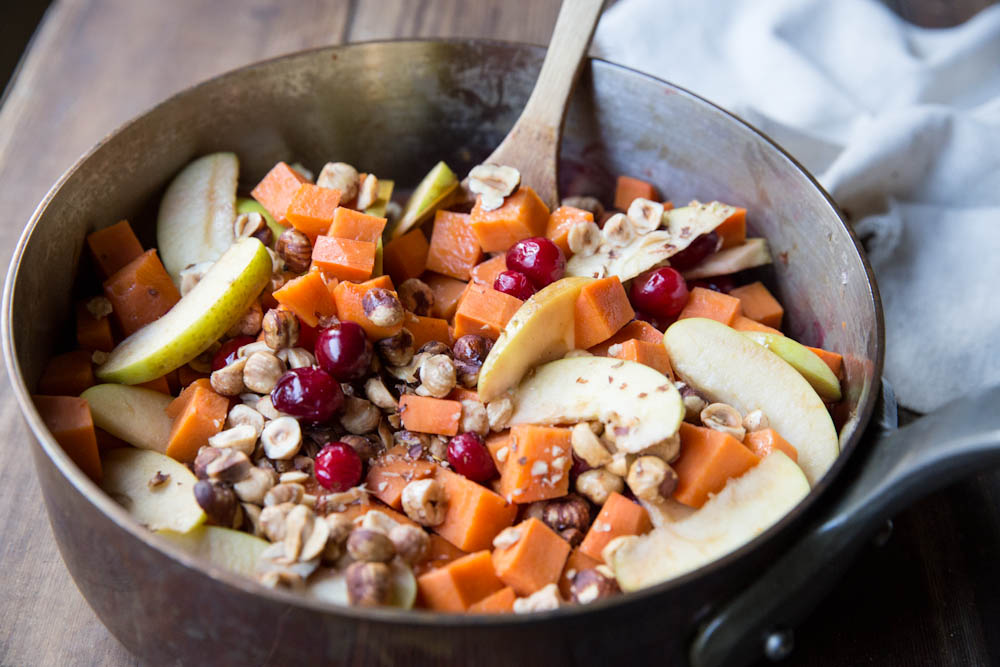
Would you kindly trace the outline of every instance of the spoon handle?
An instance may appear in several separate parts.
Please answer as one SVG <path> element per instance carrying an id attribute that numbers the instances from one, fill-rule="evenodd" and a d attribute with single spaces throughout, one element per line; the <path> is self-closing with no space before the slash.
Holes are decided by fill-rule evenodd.
<path id="1" fill-rule="evenodd" d="M 486 162 L 512 166 L 520 169 L 522 182 L 531 185 L 550 209 L 558 205 L 557 170 L 558 153 L 563 121 L 569 98 L 601 13 L 604 0 L 563 0 L 542 68 L 530 97 L 515 125 Z"/>

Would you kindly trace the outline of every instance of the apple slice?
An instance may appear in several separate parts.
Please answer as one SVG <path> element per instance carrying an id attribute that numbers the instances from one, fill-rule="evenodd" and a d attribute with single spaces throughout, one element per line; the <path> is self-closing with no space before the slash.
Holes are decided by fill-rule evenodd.
<path id="1" fill-rule="evenodd" d="M 418 224 L 422 223 L 440 207 L 458 186 L 458 180 L 456 174 L 442 161 L 434 166 L 428 174 L 424 177 L 407 202 L 399 219 L 386 230 L 385 236 L 386 240 L 393 240 L 401 236 Z"/>
<path id="2" fill-rule="evenodd" d="M 783 335 L 751 331 L 740 332 L 745 336 L 769 349 L 787 362 L 801 374 L 823 400 L 829 402 L 836 402 L 843 398 L 839 380 L 829 367 L 813 352 L 796 341 Z"/>
<path id="3" fill-rule="evenodd" d="M 632 591 L 666 581 L 692 571 L 737 549 L 766 530 L 782 518 L 809 493 L 810 487 L 801 469 L 782 452 L 775 451 L 739 478 L 730 479 L 721 492 L 710 498 L 703 507 L 673 522 L 667 521 L 645 535 L 624 538 L 612 555 L 610 565 L 623 591 Z"/>
<path id="4" fill-rule="evenodd" d="M 214 565 L 235 573 L 253 577 L 260 554 L 271 545 L 268 541 L 240 531 L 216 526 L 201 526 L 184 533 L 180 533 L 169 530 L 159 530 L 156 534 L 195 556 L 208 561 Z"/>
<path id="5" fill-rule="evenodd" d="M 586 277 L 571 277 L 558 280 L 539 291 L 522 304 L 507 324 L 492 348 L 481 369 L 477 387 L 480 400 L 489 402 L 516 385 L 530 368 L 538 364 L 557 359 L 574 348 L 575 336 L 575 303 L 583 287 L 594 279 Z"/>
<path id="6" fill-rule="evenodd" d="M 394 189 L 394 181 L 385 179 L 379 179 L 377 183 L 376 194 L 376 199 L 364 212 L 368 215 L 379 217 L 385 217 L 388 204 L 391 199 L 392 193 Z"/>
<path id="7" fill-rule="evenodd" d="M 339 563 L 337 569 L 329 569 L 325 568 L 318 571 L 309 579 L 306 592 L 310 597 L 345 606 L 349 605 L 346 580 L 344 570 L 349 563 L 346 559 Z M 417 593 L 417 583 L 411 569 L 397 558 L 389 563 L 391 571 L 392 584 L 389 605 L 410 610 L 415 602 Z"/>
<path id="8" fill-rule="evenodd" d="M 174 398 L 160 392 L 141 387 L 115 384 L 100 384 L 89 388 L 80 396 L 88 401 L 94 423 L 98 427 L 138 448 L 165 453 L 173 421 L 164 411 Z"/>
<path id="9" fill-rule="evenodd" d="M 111 353 L 107 361 L 95 371 L 101 381 L 129 384 L 138 384 L 152 380 L 190 361 L 210 346 L 242 316 L 267 283 L 272 271 L 272 261 L 265 246 L 257 239 L 252 237 L 239 240 L 213 265 L 197 285 L 163 316 L 140 329 L 120 343 Z"/>
<path id="10" fill-rule="evenodd" d="M 153 451 L 128 448 L 120 448 L 109 451 L 102 457 L 103 473 L 101 487 L 141 523 L 154 531 L 165 529 L 180 533 L 186 533 L 204 522 L 207 516 L 195 500 L 193 488 L 197 480 L 187 467 L 174 459 Z M 159 484 L 155 484 L 154 480 L 158 475 L 167 477 Z"/>
<path id="11" fill-rule="evenodd" d="M 582 421 L 600 420 L 605 426 L 605 433 L 612 438 L 619 451 L 635 453 L 673 437 L 677 432 L 685 411 L 682 399 L 672 382 L 661 373 L 643 364 L 606 357 L 589 356 L 556 360 L 540 366 L 520 384 L 513 394 L 514 408 L 510 423 L 551 424 L 570 424 Z"/>
<path id="12" fill-rule="evenodd" d="M 235 238 L 233 225 L 236 215 L 236 195 L 240 162 L 235 154 L 226 152 L 206 155 L 188 164 L 170 183 L 160 203 L 157 225 L 157 247 L 164 266 L 176 284 L 180 283 L 179 272 L 189 265 L 215 260 L 227 250 Z"/>
<path id="13" fill-rule="evenodd" d="M 265 222 L 271 230 L 274 238 L 277 239 L 288 228 L 275 221 L 272 215 L 268 212 L 266 208 L 254 199 L 241 197 L 236 200 L 236 211 L 237 215 L 245 213 L 256 212 L 263 216 Z"/>
<path id="14" fill-rule="evenodd" d="M 751 238 L 746 240 L 744 244 L 723 250 L 710 256 L 693 268 L 683 273 L 684 278 L 688 280 L 721 276 L 772 263 L 772 259 L 766 239 L 760 238 Z"/>
<path id="15" fill-rule="evenodd" d="M 758 408 L 767 416 L 771 426 L 798 451 L 798 461 L 810 483 L 815 484 L 829 468 L 839 453 L 837 433 L 826 407 L 811 385 L 781 357 L 724 324 L 705 318 L 689 318 L 673 323 L 664 334 L 664 344 L 668 352 L 675 372 L 681 379 L 713 401 L 728 403 L 745 415 Z"/>

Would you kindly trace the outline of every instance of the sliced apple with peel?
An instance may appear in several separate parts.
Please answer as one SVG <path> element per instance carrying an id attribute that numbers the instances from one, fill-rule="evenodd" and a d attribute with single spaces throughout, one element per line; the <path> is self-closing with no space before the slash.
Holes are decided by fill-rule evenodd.
<path id="1" fill-rule="evenodd" d="M 772 258 L 766 238 L 751 238 L 746 240 L 744 244 L 723 250 L 708 257 L 693 268 L 683 273 L 684 278 L 688 280 L 726 275 L 772 263 Z"/>
<path id="2" fill-rule="evenodd" d="M 388 204 L 391 199 L 394 188 L 394 181 L 386 179 L 379 179 L 377 183 L 376 192 L 376 199 L 364 212 L 368 215 L 379 217 L 385 217 Z"/>
<path id="3" fill-rule="evenodd" d="M 390 241 L 401 236 L 414 227 L 428 219 L 448 198 L 459 185 L 458 176 L 442 161 L 437 163 L 421 181 L 408 200 L 399 219 L 386 230 L 385 235 L 386 239 Z"/>
<path id="4" fill-rule="evenodd" d="M 663 340 L 676 375 L 711 400 L 730 404 L 745 415 L 754 410 L 761 410 L 775 430 L 797 450 L 799 463 L 810 483 L 815 484 L 829 468 L 839 453 L 837 433 L 829 413 L 818 394 L 796 369 L 778 355 L 735 330 L 714 320 L 699 318 L 690 318 L 677 321 L 666 330 Z"/>
<path id="5" fill-rule="evenodd" d="M 174 544 L 191 554 L 223 569 L 250 577 L 254 575 L 260 554 L 271 545 L 268 541 L 241 531 L 215 526 L 200 526 L 185 533 L 180 533 L 166 529 L 157 531 L 157 535 Z"/>
<path id="6" fill-rule="evenodd" d="M 524 302 L 509 321 L 495 343 L 481 368 L 478 383 L 478 393 L 481 401 L 491 401 L 518 384 L 529 369 L 536 365 L 559 358 L 575 347 L 575 303 L 583 287 L 594 280 L 588 277 L 567 277 L 551 283 Z"/>
<path id="7" fill-rule="evenodd" d="M 674 521 L 666 521 L 646 535 L 623 538 L 612 551 L 610 565 L 622 590 L 633 591 L 672 579 L 699 568 L 741 547 L 771 527 L 791 510 L 809 493 L 810 485 L 800 468 L 782 452 L 776 450 L 739 478 L 730 479 L 722 491 L 710 498 L 701 508 Z"/>
<path id="8" fill-rule="evenodd" d="M 685 411 L 682 399 L 672 382 L 661 373 L 644 364 L 607 357 L 588 356 L 556 360 L 542 365 L 522 381 L 512 395 L 514 406 L 510 423 L 563 424 L 599 420 L 605 425 L 605 433 L 620 451 L 635 453 L 673 437 L 677 432 Z"/>
<path id="9" fill-rule="evenodd" d="M 221 152 L 204 156 L 193 161 L 183 168 L 168 186 L 160 204 L 157 223 L 157 247 L 164 266 L 176 284 L 180 283 L 179 274 L 186 266 L 218 259 L 229 247 L 235 238 L 234 229 L 239 162 L 235 153 Z"/>
<path id="10" fill-rule="evenodd" d="M 266 208 L 254 199 L 241 197 L 237 199 L 236 206 L 236 211 L 237 215 L 245 213 L 255 212 L 260 214 L 272 232 L 273 237 L 276 239 L 288 228 L 276 222 Z"/>
<path id="11" fill-rule="evenodd" d="M 102 457 L 103 475 L 101 487 L 141 523 L 154 531 L 165 529 L 180 533 L 186 533 L 204 522 L 206 515 L 195 499 L 193 488 L 197 480 L 187 467 L 176 460 L 154 451 L 129 448 L 120 448 L 109 451 Z"/>
<path id="12" fill-rule="evenodd" d="M 173 421 L 165 412 L 173 397 L 147 388 L 116 384 L 100 384 L 89 388 L 80 395 L 88 402 L 94 423 L 98 427 L 138 448 L 165 453 Z"/>
<path id="13" fill-rule="evenodd" d="M 773 352 L 786 361 L 801 374 L 823 400 L 829 402 L 836 402 L 842 399 L 842 394 L 839 380 L 827 364 L 822 361 L 816 354 L 795 340 L 782 335 L 751 331 L 740 333 Z"/>
<path id="14" fill-rule="evenodd" d="M 327 602 L 349 606 L 346 578 L 344 570 L 348 564 L 345 560 L 335 569 L 324 568 L 316 572 L 309 580 L 306 591 L 308 596 Z M 397 558 L 389 563 L 392 584 L 388 606 L 410 609 L 415 602 L 417 593 L 417 583 L 412 571 L 407 565 Z"/>
<path id="15" fill-rule="evenodd" d="M 120 343 L 110 354 L 106 362 L 95 371 L 101 381 L 128 384 L 137 384 L 153 380 L 195 358 L 217 340 L 240 318 L 266 285 L 272 272 L 272 261 L 265 246 L 257 239 L 251 237 L 238 241 L 215 263 L 193 289 L 162 317 L 140 329 Z"/>

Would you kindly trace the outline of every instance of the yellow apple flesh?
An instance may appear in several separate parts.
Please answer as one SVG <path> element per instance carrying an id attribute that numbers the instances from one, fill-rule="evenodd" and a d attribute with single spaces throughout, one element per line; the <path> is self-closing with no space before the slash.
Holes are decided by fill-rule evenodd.
<path id="1" fill-rule="evenodd" d="M 103 473 L 101 487 L 141 523 L 153 531 L 165 529 L 180 533 L 186 533 L 204 522 L 207 516 L 195 500 L 193 488 L 197 480 L 184 464 L 155 451 L 129 448 L 120 448 L 109 451 L 102 457 Z M 167 478 L 160 484 L 150 483 L 158 474 Z"/>
<path id="2" fill-rule="evenodd" d="M 98 427 L 138 448 L 165 453 L 173 420 L 164 412 L 173 398 L 160 392 L 141 387 L 116 384 L 99 384 L 88 389 L 80 396 L 88 401 L 94 424 Z"/>

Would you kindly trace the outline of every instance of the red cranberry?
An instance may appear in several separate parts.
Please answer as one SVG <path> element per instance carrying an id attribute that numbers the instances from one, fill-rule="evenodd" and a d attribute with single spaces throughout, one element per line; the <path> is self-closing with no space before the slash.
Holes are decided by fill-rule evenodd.
<path id="1" fill-rule="evenodd" d="M 651 315 L 640 311 L 635 312 L 635 319 L 649 324 L 654 328 L 663 332 L 672 322 L 672 320 L 662 320 Z"/>
<path id="2" fill-rule="evenodd" d="M 318 334 L 317 328 L 308 325 L 299 318 L 297 318 L 299 323 L 299 335 L 297 345 L 298 347 L 313 351 Z"/>
<path id="3" fill-rule="evenodd" d="M 518 241 L 508 250 L 506 256 L 506 265 L 509 269 L 517 271 L 523 274 L 539 289 L 561 278 L 564 273 L 566 262 L 563 252 L 553 241 L 543 237 L 534 237 Z"/>
<path id="4" fill-rule="evenodd" d="M 688 291 L 685 281 L 678 271 L 670 267 L 665 267 L 645 272 L 634 279 L 630 289 L 630 296 L 632 303 L 636 310 L 646 313 L 657 319 L 671 319 L 677 316 L 684 307 L 688 299 Z"/>
<path id="5" fill-rule="evenodd" d="M 333 492 L 343 492 L 355 486 L 360 482 L 362 474 L 362 462 L 357 452 L 350 445 L 339 441 L 326 444 L 315 457 L 315 477 L 322 487 Z"/>
<path id="6" fill-rule="evenodd" d="M 450 440 L 447 450 L 448 461 L 455 470 L 469 479 L 478 482 L 484 482 L 495 476 L 497 471 L 492 458 L 481 437 L 473 432 L 465 432 L 454 437 Z"/>
<path id="7" fill-rule="evenodd" d="M 576 478 L 581 474 L 593 468 L 585 461 L 574 453 L 572 453 L 573 464 L 570 471 L 570 479 L 575 483 Z"/>
<path id="8" fill-rule="evenodd" d="M 688 247 L 669 258 L 670 265 L 677 270 L 684 271 L 694 267 L 710 255 L 715 253 L 721 248 L 722 240 L 716 232 L 712 231 L 696 238 Z"/>
<path id="9" fill-rule="evenodd" d="M 515 297 L 523 301 L 528 299 L 534 294 L 535 290 L 531 283 L 525 274 L 515 271 L 508 270 L 500 273 L 494 281 L 493 288 L 496 290 Z"/>
<path id="10" fill-rule="evenodd" d="M 348 382 L 359 379 L 366 374 L 372 359 L 373 349 L 363 328 L 355 322 L 343 321 L 319 332 L 314 349 L 318 365 L 339 382 Z"/>
<path id="11" fill-rule="evenodd" d="M 213 357 L 212 366 L 213 371 L 218 370 L 227 366 L 237 358 L 237 353 L 239 348 L 249 344 L 255 342 L 255 338 L 251 336 L 238 336 L 227 341 L 220 347 Z"/>
<path id="12" fill-rule="evenodd" d="M 271 399 L 275 408 L 282 412 L 317 423 L 327 422 L 341 407 L 344 399 L 340 384 L 323 370 L 311 367 L 303 367 L 288 371 L 279 379 L 271 393 Z"/>
<path id="13" fill-rule="evenodd" d="M 691 290 L 695 287 L 700 287 L 714 291 L 728 294 L 730 291 L 736 287 L 735 281 L 729 276 L 717 276 L 710 278 L 693 280 L 688 282 L 688 289 Z"/>

